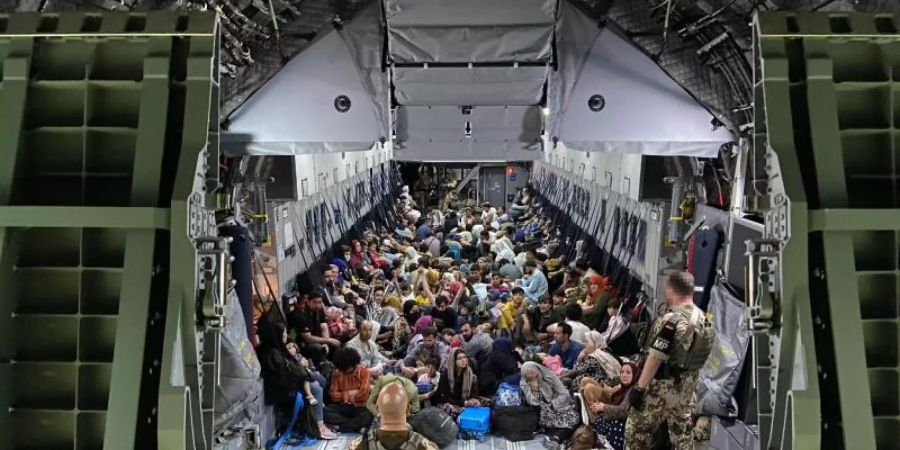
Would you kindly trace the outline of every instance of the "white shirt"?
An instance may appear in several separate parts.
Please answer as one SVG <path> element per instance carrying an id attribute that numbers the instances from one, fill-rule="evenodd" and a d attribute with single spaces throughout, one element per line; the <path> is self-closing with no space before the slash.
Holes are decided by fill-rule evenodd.
<path id="1" fill-rule="evenodd" d="M 589 327 L 580 322 L 568 320 L 566 322 L 572 327 L 573 331 L 570 339 L 577 341 L 581 343 L 585 343 L 585 335 L 590 329 Z"/>
<path id="2" fill-rule="evenodd" d="M 476 224 L 478 225 L 473 225 L 471 229 L 471 233 L 475 242 L 480 244 L 480 238 L 481 234 L 480 233 L 484 230 L 484 226 L 480 224 Z"/>
<path id="3" fill-rule="evenodd" d="M 608 343 L 616 339 L 620 336 L 627 330 L 629 324 L 622 315 L 617 314 L 616 316 L 611 317 L 606 331 L 601 334 Z"/>
<path id="4" fill-rule="evenodd" d="M 346 347 L 352 348 L 360 354 L 361 359 L 361 363 L 365 368 L 376 370 L 381 369 L 387 358 L 379 352 L 377 344 L 371 338 L 367 341 L 363 343 L 358 334 L 354 338 L 347 342 Z M 374 329 L 373 334 L 376 332 Z"/>

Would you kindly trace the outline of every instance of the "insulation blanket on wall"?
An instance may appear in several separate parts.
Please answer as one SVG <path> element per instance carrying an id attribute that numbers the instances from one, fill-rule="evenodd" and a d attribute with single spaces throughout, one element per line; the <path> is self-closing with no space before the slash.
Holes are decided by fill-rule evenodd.
<path id="1" fill-rule="evenodd" d="M 734 296 L 722 284 L 715 284 L 711 290 L 711 298 L 708 311 L 712 314 L 712 321 L 716 330 L 716 343 L 705 365 L 700 372 L 697 395 L 697 414 L 727 417 L 736 417 L 738 410 L 733 395 L 739 379 L 748 348 L 751 335 L 744 320 L 744 303 Z"/>
<path id="2" fill-rule="evenodd" d="M 252 271 L 251 267 L 253 256 L 252 240 L 247 229 L 241 225 L 222 227 L 221 233 L 234 238 L 229 247 L 230 252 L 234 259 L 232 263 L 232 276 L 236 283 L 234 290 L 236 293 L 246 326 L 246 337 L 252 336 L 253 332 L 251 327 L 252 317 Z"/>
<path id="3" fill-rule="evenodd" d="M 216 387 L 215 404 L 214 431 L 217 433 L 231 427 L 241 427 L 259 422 L 264 407 L 263 398 L 263 381 L 260 375 L 261 368 L 253 347 L 246 335 L 246 326 L 241 309 L 237 304 L 237 295 L 232 291 L 228 297 L 228 306 L 226 310 L 226 324 L 221 334 L 220 377 L 221 383 Z"/>

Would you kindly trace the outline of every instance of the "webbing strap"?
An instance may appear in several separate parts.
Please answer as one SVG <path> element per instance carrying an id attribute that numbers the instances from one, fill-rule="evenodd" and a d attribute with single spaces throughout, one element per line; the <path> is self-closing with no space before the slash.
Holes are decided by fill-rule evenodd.
<path id="1" fill-rule="evenodd" d="M 298 393 L 295 393 L 295 399 L 293 408 L 292 417 L 286 429 L 278 439 L 271 449 L 274 450 L 281 450 L 283 445 L 292 437 L 294 428 L 299 416 L 300 411 L 302 410 L 304 405 L 303 396 Z"/>

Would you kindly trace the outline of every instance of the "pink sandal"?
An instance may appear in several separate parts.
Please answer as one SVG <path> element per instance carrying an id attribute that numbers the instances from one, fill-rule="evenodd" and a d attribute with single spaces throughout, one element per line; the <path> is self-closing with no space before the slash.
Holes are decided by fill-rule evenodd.
<path id="1" fill-rule="evenodd" d="M 338 438 L 338 435 L 336 434 L 330 429 L 326 426 L 322 425 L 318 427 L 321 439 L 326 440 L 334 440 Z"/>

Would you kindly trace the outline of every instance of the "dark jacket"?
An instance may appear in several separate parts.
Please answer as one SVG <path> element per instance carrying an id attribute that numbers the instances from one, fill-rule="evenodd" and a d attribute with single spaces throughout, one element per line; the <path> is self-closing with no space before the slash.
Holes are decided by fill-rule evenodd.
<path id="1" fill-rule="evenodd" d="M 468 398 L 463 398 L 463 376 L 456 376 L 454 382 L 454 386 L 449 386 L 449 378 L 447 374 L 447 368 L 441 370 L 441 374 L 437 389 L 432 399 L 432 403 L 436 405 L 449 404 L 462 407 L 467 400 L 479 397 L 479 388 L 478 377 L 474 377 L 473 383 Z"/>
<path id="2" fill-rule="evenodd" d="M 498 350 L 498 343 L 509 339 L 499 339 L 494 341 L 494 346 L 491 351 L 485 359 L 480 368 L 478 376 L 480 393 L 484 396 L 493 396 L 504 378 L 519 372 L 518 362 L 513 352 Z"/>
<path id="3" fill-rule="evenodd" d="M 292 392 L 302 392 L 304 381 L 309 380 L 309 372 L 288 354 L 277 348 L 269 348 L 263 355 L 261 359 L 261 372 L 264 382 L 267 402 L 271 403 L 283 401 L 288 398 Z"/>

